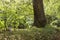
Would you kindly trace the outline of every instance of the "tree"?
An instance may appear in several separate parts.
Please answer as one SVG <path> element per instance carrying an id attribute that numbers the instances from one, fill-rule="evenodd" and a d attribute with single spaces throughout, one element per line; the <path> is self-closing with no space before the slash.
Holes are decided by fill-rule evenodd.
<path id="1" fill-rule="evenodd" d="M 46 23 L 47 23 L 44 11 L 43 2 L 43 0 L 33 0 L 33 4 L 34 14 L 34 26 L 39 27 L 37 28 L 41 27 L 45 27 Z"/>

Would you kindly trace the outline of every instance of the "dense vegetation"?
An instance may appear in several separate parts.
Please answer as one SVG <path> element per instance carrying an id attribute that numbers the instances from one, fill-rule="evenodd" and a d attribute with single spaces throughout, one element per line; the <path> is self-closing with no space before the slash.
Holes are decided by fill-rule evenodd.
<path id="1" fill-rule="evenodd" d="M 34 20 L 33 3 L 32 3 L 32 0 L 18 0 L 18 1 L 17 0 L 0 0 L 0 28 L 4 28 L 6 26 L 7 28 L 8 26 L 14 27 L 15 26 L 16 28 L 18 28 L 18 26 L 20 26 L 23 25 L 24 27 L 28 27 L 29 28 L 29 26 L 31 26 L 33 24 L 33 20 Z M 45 10 L 45 13 L 48 20 L 47 20 L 49 22 L 50 25 L 52 23 L 56 24 L 56 25 L 59 25 L 60 21 L 59 20 L 60 20 L 60 11 L 59 11 L 60 10 L 60 4 L 59 3 L 60 3 L 60 1 L 59 0 L 44 0 L 44 10 Z M 54 22 L 55 22 L 55 23 Z"/>
<path id="2" fill-rule="evenodd" d="M 47 22 L 44 26 L 46 27 L 42 28 L 37 28 L 36 26 L 32 26 L 35 24 L 33 23 L 37 23 L 35 25 L 37 24 L 37 25 L 41 25 L 45 23 L 43 21 L 42 24 L 39 24 L 36 22 L 38 21 L 42 19 L 44 17 L 39 17 L 38 15 L 39 19 L 39 20 L 37 18 L 36 21 L 33 20 L 35 20 L 34 18 L 35 16 L 34 15 L 37 11 L 39 14 L 39 11 L 37 10 L 34 11 L 34 8 L 35 7 L 39 5 L 38 4 L 35 5 L 33 3 L 33 1 L 31 0 L 0 0 L 0 33 L 1 31 L 0 38 L 1 36 L 0 40 L 1 40 L 5 40 L 5 39 L 6 36 L 7 39 L 6 40 L 9 40 L 9 39 L 11 40 L 15 40 L 15 36 L 16 38 L 16 40 L 29 40 L 29 39 L 32 40 L 60 40 L 59 37 L 60 39 L 60 0 L 43 0 L 43 9 L 44 9 L 43 13 L 46 14 L 43 16 L 47 18 L 46 19 Z M 7 36 L 10 36 L 10 33 L 12 37 L 10 38 L 10 37 Z M 36 1 L 34 2 L 38 3 Z M 20 36 L 21 39 L 19 39 Z M 34 6 L 34 7 L 33 8 L 33 4 Z M 39 2 L 39 0 L 37 1 Z M 3 38 L 4 38 L 4 39 L 1 39 Z M 40 5 L 39 3 L 40 6 L 42 5 Z"/>

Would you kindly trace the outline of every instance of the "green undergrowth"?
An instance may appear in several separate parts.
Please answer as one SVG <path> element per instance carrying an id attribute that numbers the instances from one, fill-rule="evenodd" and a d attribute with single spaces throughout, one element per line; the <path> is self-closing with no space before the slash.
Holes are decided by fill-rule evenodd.
<path id="1" fill-rule="evenodd" d="M 60 40 L 60 30 L 52 27 L 39 28 L 33 27 L 34 28 L 24 29 L 20 29 L 13 31 L 4 31 L 0 32 L 0 40 Z"/>

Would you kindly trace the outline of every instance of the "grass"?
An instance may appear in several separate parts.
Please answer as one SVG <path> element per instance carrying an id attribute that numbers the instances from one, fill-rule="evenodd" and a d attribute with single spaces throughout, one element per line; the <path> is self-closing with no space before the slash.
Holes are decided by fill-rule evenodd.
<path id="1" fill-rule="evenodd" d="M 0 40 L 60 40 L 60 30 L 55 28 L 49 27 L 42 28 L 38 28 L 32 27 L 34 28 L 26 29 L 20 29 L 13 31 L 1 31 L 0 34 Z"/>

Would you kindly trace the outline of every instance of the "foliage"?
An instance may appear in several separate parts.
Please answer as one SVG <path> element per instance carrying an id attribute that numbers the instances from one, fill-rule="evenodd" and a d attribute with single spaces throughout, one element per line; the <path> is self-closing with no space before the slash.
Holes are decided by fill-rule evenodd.
<path id="1" fill-rule="evenodd" d="M 34 17 L 33 6 L 32 0 L 17 0 L 19 1 L 15 0 L 0 0 L 0 28 L 2 28 L 6 26 L 6 28 L 9 27 L 15 28 L 13 27 L 18 28 L 19 28 L 19 27 L 21 24 L 24 25 L 24 28 L 30 28 L 32 25 L 34 21 Z M 44 0 L 44 9 L 46 16 L 47 19 L 50 25 L 51 23 L 53 27 L 53 24 L 52 24 L 55 20 L 59 20 L 60 18 L 60 0 Z M 58 22 L 57 22 L 58 24 L 60 23 Z M 48 15 L 48 16 L 47 17 L 47 15 Z"/>
<path id="2" fill-rule="evenodd" d="M 0 4 L 1 2 L 0 7 L 0 16 L 1 14 L 0 19 L 1 21 L 2 19 L 1 23 L 3 21 L 4 22 L 3 25 L 0 25 L 2 27 L 3 26 L 7 26 L 5 27 L 11 26 L 11 27 L 15 26 L 16 29 L 19 25 L 20 27 L 20 24 L 22 24 L 26 26 L 31 25 L 31 20 L 33 20 L 33 14 L 32 16 L 33 13 L 32 8 L 33 10 L 31 0 L 27 1 L 29 0 L 24 1 L 26 0 L 17 0 L 19 1 L 15 0 L 0 0 Z M 30 19 L 29 20 L 29 18 L 30 18 Z"/>
<path id="3" fill-rule="evenodd" d="M 59 11 L 60 10 L 59 7 L 60 7 L 60 1 L 59 0 L 44 0 L 44 10 L 45 10 L 45 13 L 47 18 L 48 25 L 50 23 L 50 25 L 52 25 L 52 26 L 55 25 L 56 27 L 58 27 L 56 24 L 60 25 L 58 21 L 60 20 L 60 16 L 59 15 L 60 15 L 60 11 Z M 56 22 L 54 22 L 55 20 Z M 56 23 L 56 24 L 53 24 Z M 57 20 L 57 21 L 56 20 Z M 60 27 L 60 26 L 59 27 Z"/>

